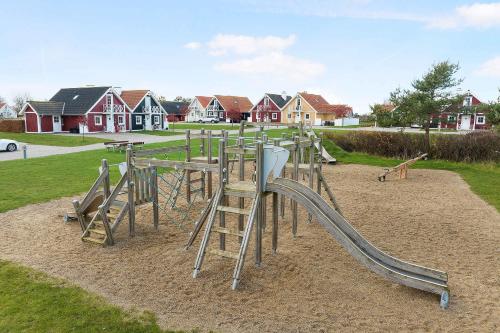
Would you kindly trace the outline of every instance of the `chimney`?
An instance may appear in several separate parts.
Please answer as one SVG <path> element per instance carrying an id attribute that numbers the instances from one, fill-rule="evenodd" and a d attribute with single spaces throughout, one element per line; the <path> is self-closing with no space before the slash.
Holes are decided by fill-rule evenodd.
<path id="1" fill-rule="evenodd" d="M 282 91 L 281 96 L 283 99 L 284 100 L 286 101 L 287 97 L 287 95 L 286 91 Z"/>

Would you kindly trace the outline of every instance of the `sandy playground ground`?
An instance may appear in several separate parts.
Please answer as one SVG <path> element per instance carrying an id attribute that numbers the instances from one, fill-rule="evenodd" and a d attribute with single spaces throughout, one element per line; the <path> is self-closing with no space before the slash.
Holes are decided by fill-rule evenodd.
<path id="1" fill-rule="evenodd" d="M 71 199 L 67 198 L 21 208 L 0 215 L 0 258 L 14 261 L 69 280 L 82 287 L 103 296 L 112 303 L 129 308 L 147 309 L 155 313 L 163 327 L 173 329 L 200 328 L 204 331 L 235 332 L 424 331 L 453 331 L 498 332 L 500 325 L 500 214 L 471 192 L 467 184 L 456 174 L 446 171 L 410 170 L 407 181 L 391 177 L 383 184 L 376 180 L 381 168 L 353 165 L 324 167 L 324 172 L 346 217 L 371 242 L 383 250 L 401 259 L 448 272 L 451 301 L 449 310 L 439 309 L 439 296 L 395 284 L 385 280 L 360 265 L 317 223 L 307 224 L 307 213 L 299 205 L 299 238 L 291 238 L 291 221 L 288 207 L 285 221 L 280 221 L 278 255 L 271 255 L 271 229 L 265 231 L 263 265 L 257 269 L 253 264 L 253 247 L 251 242 L 239 291 L 230 291 L 234 260 L 207 255 L 199 278 L 193 279 L 191 275 L 199 241 L 188 251 L 183 248 L 190 230 L 162 224 L 159 231 L 153 230 L 150 205 L 138 210 L 136 237 L 128 238 L 126 221 L 119 229 L 116 246 L 104 248 L 79 241 L 81 231 L 78 223 L 63 224 L 60 214 L 71 209 Z"/>

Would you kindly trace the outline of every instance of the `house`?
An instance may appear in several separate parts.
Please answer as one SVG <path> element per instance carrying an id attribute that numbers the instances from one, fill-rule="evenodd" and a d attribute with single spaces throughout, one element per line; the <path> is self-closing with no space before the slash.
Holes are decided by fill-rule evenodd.
<path id="1" fill-rule="evenodd" d="M 292 97 L 283 92 L 282 94 L 273 94 L 267 93 L 260 99 L 258 103 L 253 106 L 251 110 L 251 122 L 278 122 L 278 123 L 282 121 L 281 117 L 283 108 L 291 99 Z"/>
<path id="2" fill-rule="evenodd" d="M 18 116 L 16 111 L 10 106 L 6 103 L 0 102 L 0 119 L 16 119 L 17 117 Z"/>
<path id="3" fill-rule="evenodd" d="M 161 104 L 150 90 L 123 90 L 121 93 L 121 97 L 129 107 L 131 111 L 131 131 L 142 130 L 161 130 L 168 129 L 168 124 L 167 113 Z"/>
<path id="4" fill-rule="evenodd" d="M 25 126 L 26 132 L 34 133 L 49 132 L 77 132 L 81 133 L 108 132 L 121 132 L 130 130 L 130 109 L 120 96 L 119 92 L 115 88 L 108 86 L 103 87 L 91 87 L 69 88 L 60 89 L 49 101 L 28 101 L 20 112 L 25 115 Z"/>
<path id="5" fill-rule="evenodd" d="M 282 122 L 291 123 L 297 123 L 301 121 L 314 125 L 323 125 L 326 123 L 333 123 L 337 117 L 340 118 L 353 117 L 353 112 L 351 107 L 347 105 L 335 105 L 329 104 L 321 95 L 306 93 L 308 92 L 299 92 L 293 98 L 292 97 L 282 109 Z"/>
<path id="6" fill-rule="evenodd" d="M 478 104 L 479 105 L 483 103 L 469 91 L 467 91 L 462 102 L 463 103 L 448 106 L 441 114 L 432 116 L 432 125 L 431 126 L 440 128 L 462 130 L 476 130 L 487 129 L 490 127 L 486 122 L 486 114 L 482 112 L 476 112 Z"/>
<path id="7" fill-rule="evenodd" d="M 188 107 L 188 111 L 186 117 L 186 121 L 191 122 L 196 122 L 203 118 L 207 117 L 207 108 L 213 97 L 203 96 L 195 96 L 195 97 L 191 102 Z"/>
<path id="8" fill-rule="evenodd" d="M 220 121 L 224 121 L 229 120 L 228 114 L 235 112 L 239 112 L 239 119 L 236 121 L 243 120 L 247 120 L 250 116 L 250 112 L 253 106 L 252 102 L 246 97 L 238 96 L 214 95 L 214 96 L 207 107 L 207 117 L 218 117 Z"/>
<path id="9" fill-rule="evenodd" d="M 170 122 L 174 122 L 185 121 L 186 115 L 188 111 L 189 103 L 182 102 L 168 101 L 163 101 L 162 100 L 161 105 L 168 115 L 168 121 Z"/>

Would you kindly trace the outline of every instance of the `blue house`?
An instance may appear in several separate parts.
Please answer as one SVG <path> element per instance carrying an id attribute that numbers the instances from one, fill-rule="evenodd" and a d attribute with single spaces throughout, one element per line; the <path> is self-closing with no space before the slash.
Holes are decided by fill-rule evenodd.
<path id="1" fill-rule="evenodd" d="M 168 129 L 168 124 L 167 113 L 161 104 L 150 90 L 127 90 L 121 92 L 121 98 L 125 101 L 132 111 L 131 114 L 131 131 L 146 130 L 161 130 Z"/>

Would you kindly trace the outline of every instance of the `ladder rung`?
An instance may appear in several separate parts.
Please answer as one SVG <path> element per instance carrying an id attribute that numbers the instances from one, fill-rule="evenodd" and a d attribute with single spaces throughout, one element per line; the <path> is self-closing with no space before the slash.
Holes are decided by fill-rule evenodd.
<path id="1" fill-rule="evenodd" d="M 82 240 L 88 242 L 94 243 L 102 245 L 104 244 L 106 240 L 104 239 L 97 239 L 89 237 L 82 237 Z"/>
<path id="2" fill-rule="evenodd" d="M 243 215 L 249 215 L 251 211 L 241 208 L 226 206 L 222 206 L 220 205 L 216 207 L 218 211 L 222 211 L 232 213 Z"/>
<path id="3" fill-rule="evenodd" d="M 191 184 L 195 183 L 200 182 L 204 179 L 203 178 L 200 178 L 192 180 L 191 179 L 190 184 Z"/>
<path id="4" fill-rule="evenodd" d="M 95 229 L 96 228 L 92 229 L 89 229 L 90 232 L 95 233 L 101 235 L 106 235 L 106 234 L 105 230 L 99 229 Z"/>
<path id="5" fill-rule="evenodd" d="M 237 253 L 221 250 L 215 249 L 211 249 L 213 250 L 209 250 L 209 253 L 220 256 L 237 260 L 239 258 L 239 254 Z"/>
<path id="6" fill-rule="evenodd" d="M 227 228 L 221 227 L 213 226 L 211 230 L 214 232 L 215 232 L 232 235 L 243 237 L 244 233 L 243 231 L 237 231 L 231 230 Z"/>
<path id="7" fill-rule="evenodd" d="M 127 202 L 122 201 L 118 200 L 116 200 L 112 202 L 111 205 L 113 207 L 120 207 L 120 208 L 124 206 Z"/>

